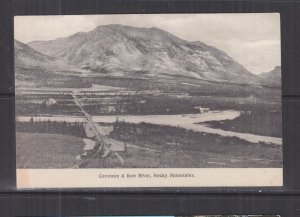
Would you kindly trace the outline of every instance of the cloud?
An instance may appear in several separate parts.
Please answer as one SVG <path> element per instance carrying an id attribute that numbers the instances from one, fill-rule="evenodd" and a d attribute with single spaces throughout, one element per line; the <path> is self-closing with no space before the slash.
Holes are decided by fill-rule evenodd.
<path id="1" fill-rule="evenodd" d="M 257 74 L 263 72 L 271 71 L 274 67 L 281 64 L 281 59 L 280 40 L 265 40 L 249 42 L 250 41 L 241 41 L 234 39 L 235 40 L 230 40 L 225 43 L 221 43 L 220 47 L 224 46 L 223 49 L 226 50 L 229 55 L 233 57 L 241 64 L 250 71 Z"/>

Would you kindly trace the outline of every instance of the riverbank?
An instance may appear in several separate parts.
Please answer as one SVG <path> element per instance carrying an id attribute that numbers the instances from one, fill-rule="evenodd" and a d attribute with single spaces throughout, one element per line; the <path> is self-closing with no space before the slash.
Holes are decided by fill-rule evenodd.
<path id="1" fill-rule="evenodd" d="M 233 120 L 240 116 L 240 111 L 226 110 L 224 111 L 210 111 L 205 113 L 199 114 L 168 115 L 122 115 L 100 116 L 93 116 L 92 118 L 93 122 L 98 123 L 113 123 L 117 121 L 124 121 L 124 122 L 137 124 L 142 123 L 147 123 L 151 124 L 183 128 L 187 130 L 192 130 L 196 132 L 208 133 L 209 134 L 214 134 L 225 137 L 236 137 L 243 140 L 253 143 L 261 143 L 272 144 L 280 146 L 282 145 L 282 138 L 277 137 L 273 137 L 258 135 L 247 133 L 236 132 L 213 128 L 201 123 L 212 121 L 216 121 Z M 54 121 L 77 122 L 83 122 L 86 120 L 82 117 L 74 116 L 36 116 L 38 117 L 33 117 L 35 121 Z M 25 116 L 18 116 L 17 121 L 25 122 L 30 121 L 31 117 Z"/>

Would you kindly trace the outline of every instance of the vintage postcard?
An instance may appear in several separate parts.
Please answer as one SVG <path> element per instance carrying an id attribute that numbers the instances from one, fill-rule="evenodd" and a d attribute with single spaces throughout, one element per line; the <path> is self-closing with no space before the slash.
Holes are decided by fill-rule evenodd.
<path id="1" fill-rule="evenodd" d="M 16 16 L 14 20 L 15 44 L 15 86 L 17 184 L 17 188 L 58 188 L 171 187 L 282 186 L 282 125 L 280 15 L 276 13 L 258 13 L 240 14 L 157 14 L 37 16 Z"/>
<path id="2" fill-rule="evenodd" d="M 191 216 L 146 216 L 149 217 L 280 217 L 280 215 L 193 215 Z M 111 216 L 114 217 L 147 217 L 145 216 Z M 105 216 L 75 216 L 78 217 L 107 217 Z M 68 216 L 69 217 L 74 217 L 72 216 Z M 64 217 L 68 217 L 66 216 L 64 216 Z M 41 217 L 43 216 L 38 216 Z"/>

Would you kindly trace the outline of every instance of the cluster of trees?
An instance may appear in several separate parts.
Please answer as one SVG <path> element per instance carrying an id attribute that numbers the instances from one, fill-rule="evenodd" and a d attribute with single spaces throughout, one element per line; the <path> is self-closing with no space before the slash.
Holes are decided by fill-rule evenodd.
<path id="1" fill-rule="evenodd" d="M 82 123 L 77 122 L 73 123 L 68 123 L 64 121 L 58 122 L 60 121 L 49 121 L 51 120 L 43 121 L 37 121 L 32 117 L 29 122 L 16 122 L 16 129 L 18 132 L 31 133 L 40 133 L 59 134 L 70 135 L 80 137 L 85 137 L 85 132 Z"/>
<path id="2" fill-rule="evenodd" d="M 151 99 L 142 104 L 139 102 L 135 101 L 130 104 L 127 109 L 129 114 L 149 115 L 154 114 L 174 114 L 191 113 L 195 113 L 199 112 L 198 110 L 191 106 L 187 102 L 187 100 L 168 100 L 165 98 L 163 99 L 154 99 L 156 100 Z"/>
<path id="3" fill-rule="evenodd" d="M 199 103 L 194 103 L 195 105 L 191 104 L 187 99 L 180 99 L 173 97 L 137 97 L 134 96 L 130 97 L 123 97 L 117 100 L 113 103 L 99 104 L 93 103 L 95 104 L 88 104 L 88 103 L 84 105 L 86 110 L 91 114 L 96 114 L 94 115 L 101 114 L 105 115 L 120 114 L 137 115 L 168 114 L 172 114 L 195 113 L 199 113 L 199 109 L 195 109 L 196 104 L 198 107 Z"/>
<path id="4" fill-rule="evenodd" d="M 73 105 L 67 105 L 67 103 L 63 101 L 62 101 L 59 103 L 50 105 L 46 103 L 46 101 L 42 103 L 38 103 L 22 102 L 23 103 L 17 102 L 16 109 L 16 113 L 19 115 L 24 115 L 43 114 L 70 114 L 70 113 L 74 114 L 80 112 L 78 108 L 75 104 Z M 67 106 L 67 110 L 66 108 Z"/>
<path id="5" fill-rule="evenodd" d="M 134 124 L 130 124 L 123 121 L 119 121 L 118 118 L 114 124 L 113 123 L 113 128 L 112 135 L 115 139 L 124 140 L 126 141 L 127 140 L 137 135 L 137 126 Z"/>
<path id="6" fill-rule="evenodd" d="M 96 104 L 88 104 L 88 103 L 84 105 L 85 109 L 89 112 L 88 113 L 96 115 L 100 114 L 105 115 L 122 114 L 128 113 L 126 111 L 126 104 L 122 102 L 118 101 L 115 102 L 117 103 Z"/>
<path id="7" fill-rule="evenodd" d="M 281 110 L 275 111 L 264 111 L 257 110 L 249 112 L 242 112 L 241 116 L 240 116 L 233 120 L 226 120 L 221 122 L 217 121 L 206 122 L 215 128 L 220 128 L 224 130 L 234 131 L 238 132 L 249 133 L 260 135 L 278 137 L 282 137 L 282 121 Z"/>

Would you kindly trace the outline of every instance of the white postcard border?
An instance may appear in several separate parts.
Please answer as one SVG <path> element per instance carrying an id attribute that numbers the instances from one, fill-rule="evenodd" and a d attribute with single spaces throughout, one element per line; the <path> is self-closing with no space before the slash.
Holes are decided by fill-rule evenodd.
<path id="1" fill-rule="evenodd" d="M 272 187 L 276 187 L 283 186 L 283 168 L 194 168 L 138 168 L 136 169 L 17 169 L 17 188 L 21 189 L 38 188 L 118 188 L 163 187 Z"/>

